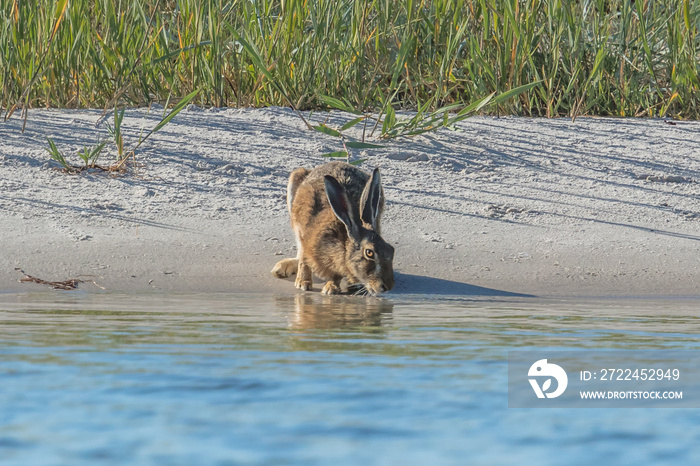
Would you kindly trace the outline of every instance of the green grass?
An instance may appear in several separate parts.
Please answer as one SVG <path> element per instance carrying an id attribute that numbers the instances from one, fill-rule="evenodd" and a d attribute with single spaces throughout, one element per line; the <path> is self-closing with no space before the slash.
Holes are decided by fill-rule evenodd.
<path id="1" fill-rule="evenodd" d="M 458 110 L 491 95 L 541 81 L 539 86 L 483 108 L 488 112 L 527 115 L 559 116 L 594 115 L 637 116 L 665 115 L 691 119 L 700 117 L 700 2 L 693 0 L 619 0 L 405 0 L 78 0 L 38 1 L 1 0 L 0 5 L 0 103 L 6 114 L 15 106 L 83 108 L 174 102 L 198 89 L 197 104 L 219 106 L 256 106 L 283 105 L 303 109 L 325 108 L 323 96 L 334 98 L 360 113 L 381 112 L 390 118 L 396 108 L 419 110 L 428 115 L 446 107 Z"/>

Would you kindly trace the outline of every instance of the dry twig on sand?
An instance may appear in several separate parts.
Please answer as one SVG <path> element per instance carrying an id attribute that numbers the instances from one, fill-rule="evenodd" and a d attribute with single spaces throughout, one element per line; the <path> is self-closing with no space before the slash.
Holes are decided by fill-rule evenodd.
<path id="1" fill-rule="evenodd" d="M 87 282 L 84 280 L 74 278 L 63 281 L 48 281 L 29 275 L 25 272 L 19 268 L 14 269 L 24 275 L 24 278 L 20 278 L 19 282 L 23 283 L 30 282 L 50 286 L 54 289 L 59 290 L 72 290 L 76 289 L 78 284 Z M 97 284 L 94 280 L 90 280 L 94 285 L 104 290 L 104 288 Z"/>

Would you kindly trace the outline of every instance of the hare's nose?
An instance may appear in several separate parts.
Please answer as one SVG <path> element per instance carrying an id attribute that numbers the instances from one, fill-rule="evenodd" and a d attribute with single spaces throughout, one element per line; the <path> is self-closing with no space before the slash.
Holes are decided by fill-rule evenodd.
<path id="1" fill-rule="evenodd" d="M 383 291 L 388 291 L 392 289 L 394 285 L 394 282 L 393 275 L 390 280 L 387 281 L 382 285 Z"/>

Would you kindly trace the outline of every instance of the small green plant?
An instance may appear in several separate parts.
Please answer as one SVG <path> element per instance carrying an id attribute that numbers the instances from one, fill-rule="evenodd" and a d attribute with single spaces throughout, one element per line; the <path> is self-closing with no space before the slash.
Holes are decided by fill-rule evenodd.
<path id="1" fill-rule="evenodd" d="M 70 172 L 74 171 L 74 167 L 73 167 L 67 162 L 65 158 L 58 149 L 56 145 L 52 139 L 47 137 L 49 147 L 45 149 L 50 153 L 51 159 L 56 161 L 62 166 L 65 171 Z"/>
<path id="2" fill-rule="evenodd" d="M 47 149 L 52 159 L 58 162 L 67 173 L 75 173 L 87 169 L 94 168 L 110 172 L 124 172 L 128 165 L 129 161 L 135 162 L 136 152 L 147 139 L 167 125 L 180 111 L 188 105 L 199 91 L 194 91 L 181 100 L 168 114 L 164 109 L 164 115 L 160 122 L 144 136 L 140 136 L 134 147 L 127 151 L 124 148 L 124 139 L 122 131 L 122 124 L 124 113 L 124 109 L 114 111 L 114 126 L 107 125 L 108 130 L 115 144 L 117 155 L 115 163 L 107 167 L 97 166 L 97 160 L 108 141 L 104 141 L 91 148 L 85 148 L 77 154 L 85 164 L 81 166 L 70 165 L 51 138 L 47 138 L 49 145 Z"/>
<path id="3" fill-rule="evenodd" d="M 346 158 L 347 162 L 353 165 L 358 165 L 367 159 L 351 160 L 351 153 L 350 149 L 364 149 L 381 148 L 382 146 L 365 142 L 366 131 L 367 127 L 367 121 L 373 117 L 369 114 L 362 114 L 351 108 L 347 102 L 343 102 L 328 96 L 320 96 L 328 105 L 341 110 L 359 115 L 361 115 L 347 122 L 339 128 L 335 129 L 327 126 L 325 122 L 317 125 L 311 125 L 311 128 L 317 131 L 339 139 L 344 149 L 322 154 L 322 157 L 337 158 Z M 364 126 L 361 141 L 347 140 L 351 139 L 343 132 L 355 126 L 364 121 Z"/>
<path id="4" fill-rule="evenodd" d="M 94 147 L 89 150 L 86 146 L 82 152 L 78 152 L 79 157 L 82 159 L 85 165 L 84 167 L 85 169 L 92 168 L 97 168 L 97 161 L 101 152 L 105 145 L 106 145 L 107 141 L 103 141 L 103 142 Z"/>
<path id="5" fill-rule="evenodd" d="M 61 166 L 63 170 L 69 173 L 73 173 L 92 168 L 102 169 L 103 168 L 97 165 L 97 161 L 102 150 L 106 144 L 106 140 L 94 147 L 90 148 L 85 147 L 76 154 L 83 160 L 84 165 L 80 166 L 71 165 L 66 159 L 64 155 L 59 151 L 55 143 L 51 138 L 47 138 L 49 145 L 49 147 L 45 149 L 50 153 L 51 159 L 57 161 Z"/>
<path id="6" fill-rule="evenodd" d="M 167 115 L 165 114 L 166 110 L 164 110 L 164 115 L 160 122 L 143 137 L 140 136 L 138 141 L 134 147 L 125 154 L 123 151 L 123 139 L 121 135 L 121 130 L 119 129 L 119 155 L 115 169 L 121 170 L 126 165 L 129 160 L 135 161 L 135 157 L 136 151 L 145 141 L 149 139 L 151 135 L 157 132 L 167 125 L 180 111 L 186 107 L 199 92 L 199 90 L 195 90 L 182 99 Z M 121 126 L 121 120 L 123 117 L 123 109 L 119 118 L 119 127 Z M 115 117 L 115 130 L 117 126 Z"/>
<path id="7" fill-rule="evenodd" d="M 458 104 L 449 105 L 432 112 L 427 112 L 430 102 L 420 106 L 417 112 L 410 118 L 397 120 L 393 107 L 388 105 L 385 114 L 375 118 L 370 114 L 363 114 L 349 121 L 337 129 L 331 128 L 324 123 L 311 126 L 315 130 L 340 139 L 345 149 L 322 154 L 322 157 L 345 158 L 348 163 L 358 165 L 366 159 L 351 161 L 349 148 L 364 149 L 380 148 L 383 146 L 365 142 L 366 130 L 366 124 L 369 119 L 375 119 L 375 124 L 370 137 L 374 134 L 374 130 L 381 124 L 381 138 L 388 139 L 405 136 L 413 136 L 436 130 L 440 128 L 454 128 L 455 124 L 473 115 L 487 105 L 496 105 L 508 99 L 530 90 L 540 84 L 539 81 L 512 89 L 495 97 L 495 92 L 463 108 Z M 360 114 L 347 103 L 328 96 L 323 95 L 318 97 L 330 107 L 350 113 Z M 362 134 L 362 141 L 346 141 L 347 137 L 342 132 L 360 123 L 365 121 L 365 127 Z"/>
<path id="8" fill-rule="evenodd" d="M 434 102 L 430 101 L 418 106 L 418 110 L 411 118 L 397 120 L 393 107 L 388 105 L 381 129 L 381 138 L 388 139 L 404 136 L 413 136 L 436 130 L 440 128 L 454 128 L 455 124 L 472 116 L 488 105 L 497 105 L 511 98 L 528 91 L 541 84 L 541 80 L 509 90 L 496 96 L 496 91 L 485 97 L 481 98 L 467 106 L 457 103 L 445 106 L 428 113 L 428 109 L 434 106 Z"/>
<path id="9" fill-rule="evenodd" d="M 107 124 L 107 128 L 114 141 L 115 145 L 117 149 L 117 162 L 121 161 L 123 158 L 124 148 L 124 144 L 123 137 L 121 131 L 121 126 L 125 109 L 118 110 L 115 106 L 114 113 L 114 126 Z"/>

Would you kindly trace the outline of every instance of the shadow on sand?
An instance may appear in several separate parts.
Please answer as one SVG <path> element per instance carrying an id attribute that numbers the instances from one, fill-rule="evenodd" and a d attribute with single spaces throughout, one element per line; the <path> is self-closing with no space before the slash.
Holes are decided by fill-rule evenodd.
<path id="1" fill-rule="evenodd" d="M 440 295 L 481 296 L 518 297 L 522 298 L 535 296 L 530 295 L 483 287 L 460 282 L 431 277 L 395 272 L 396 285 L 391 292 L 393 294 L 417 294 Z"/>

